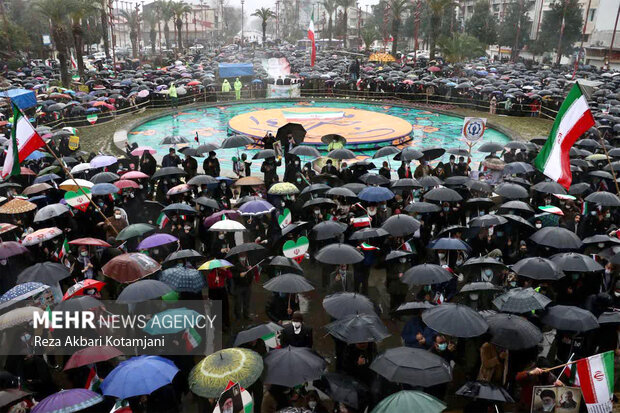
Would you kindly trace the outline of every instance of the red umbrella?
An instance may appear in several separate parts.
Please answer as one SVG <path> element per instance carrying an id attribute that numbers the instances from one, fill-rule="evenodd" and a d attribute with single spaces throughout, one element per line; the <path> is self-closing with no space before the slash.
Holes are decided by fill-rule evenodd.
<path id="1" fill-rule="evenodd" d="M 84 238 L 80 238 L 73 240 L 68 243 L 71 245 L 80 245 L 95 246 L 106 247 L 110 247 L 112 246 L 108 243 L 102 240 L 94 238 L 88 237 Z"/>
<path id="2" fill-rule="evenodd" d="M 137 189 L 139 188 L 139 184 L 135 182 L 128 179 L 121 179 L 121 180 L 114 182 L 114 184 L 117 188 L 122 189 L 129 188 L 133 188 Z"/>
<path id="3" fill-rule="evenodd" d="M 123 355 L 123 353 L 114 347 L 108 346 L 93 346 L 85 348 L 74 353 L 67 362 L 63 370 L 66 370 L 109 360 L 116 357 Z"/>
<path id="4" fill-rule="evenodd" d="M 99 293 L 106 283 L 97 280 L 91 279 L 86 279 L 81 281 L 68 288 L 68 289 L 63 297 L 63 301 L 64 301 L 76 296 L 83 296 L 86 291 L 92 289 L 96 289 Z"/>
<path id="5" fill-rule="evenodd" d="M 113 279 L 121 283 L 130 283 L 136 281 L 154 273 L 161 269 L 161 265 L 151 257 L 141 253 L 127 253 L 116 257 L 111 260 L 102 267 L 102 271 L 104 275 Z"/>
<path id="6" fill-rule="evenodd" d="M 202 84 L 198 81 L 194 80 L 195 81 L 191 81 L 187 83 L 187 86 L 196 86 Z"/>
<path id="7" fill-rule="evenodd" d="M 21 175 L 25 175 L 36 176 L 36 173 L 30 169 L 26 167 L 21 167 L 20 169 L 20 173 Z"/>
<path id="8" fill-rule="evenodd" d="M 441 71 L 441 68 L 440 68 L 436 66 L 432 66 L 428 68 L 428 71 L 433 72 L 437 72 Z"/>
<path id="9" fill-rule="evenodd" d="M 122 179 L 124 180 L 135 179 L 140 179 L 149 178 L 149 175 L 146 174 L 140 171 L 130 171 L 122 175 Z"/>
<path id="10" fill-rule="evenodd" d="M 235 210 L 223 210 L 214 213 L 205 219 L 203 223 L 206 229 L 210 228 L 214 224 L 222 219 L 222 215 L 224 215 L 230 219 L 235 219 L 239 217 L 240 213 Z"/>

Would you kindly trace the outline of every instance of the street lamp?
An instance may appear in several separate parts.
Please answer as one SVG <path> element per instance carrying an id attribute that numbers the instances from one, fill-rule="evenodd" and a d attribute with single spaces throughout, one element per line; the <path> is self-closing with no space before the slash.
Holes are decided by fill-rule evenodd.
<path id="1" fill-rule="evenodd" d="M 244 2 L 244 0 L 241 0 L 241 39 L 240 43 L 242 47 L 244 43 Z"/>

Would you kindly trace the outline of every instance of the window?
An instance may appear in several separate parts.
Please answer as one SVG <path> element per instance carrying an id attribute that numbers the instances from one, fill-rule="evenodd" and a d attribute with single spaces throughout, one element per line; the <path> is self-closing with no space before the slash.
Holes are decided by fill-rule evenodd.
<path id="1" fill-rule="evenodd" d="M 596 10 L 595 8 L 591 9 L 589 11 L 588 21 L 592 22 L 593 21 L 595 16 Z"/>

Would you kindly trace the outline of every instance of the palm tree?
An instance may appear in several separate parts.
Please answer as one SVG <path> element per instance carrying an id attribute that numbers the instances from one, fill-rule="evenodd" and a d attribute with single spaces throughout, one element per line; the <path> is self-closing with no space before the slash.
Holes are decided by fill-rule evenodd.
<path id="1" fill-rule="evenodd" d="M 82 20 L 93 14 L 96 11 L 98 3 L 92 3 L 87 0 L 72 0 L 69 10 L 69 14 L 72 22 L 72 33 L 74 45 L 76 52 L 76 54 L 78 73 L 81 80 L 85 80 L 85 68 L 83 59 L 84 39 L 84 34 Z"/>
<path id="2" fill-rule="evenodd" d="M 133 58 L 138 58 L 138 35 L 140 23 L 140 13 L 136 10 L 121 10 L 120 15 L 125 19 L 129 29 L 129 35 L 132 47 L 132 54 Z"/>
<path id="3" fill-rule="evenodd" d="M 355 4 L 354 0 L 336 0 L 336 4 L 341 7 L 343 8 L 343 21 L 344 27 L 343 46 L 346 50 L 347 45 L 348 29 L 348 9 L 354 5 Z"/>
<path id="4" fill-rule="evenodd" d="M 333 15 L 337 8 L 337 4 L 336 0 L 326 0 L 322 2 L 322 4 L 328 16 L 328 31 L 330 43 L 331 46 L 331 42 L 333 34 L 333 18 L 332 20 Z"/>
<path id="5" fill-rule="evenodd" d="M 456 33 L 449 37 L 445 36 L 439 39 L 438 44 L 444 59 L 451 63 L 458 63 L 468 59 L 483 56 L 485 53 L 485 48 L 483 44 L 474 37 L 467 34 Z"/>
<path id="6" fill-rule="evenodd" d="M 373 42 L 379 38 L 379 34 L 375 27 L 365 27 L 361 32 L 361 38 L 365 45 L 365 50 L 367 53 L 369 49 Z"/>
<path id="7" fill-rule="evenodd" d="M 60 66 L 60 72 L 62 85 L 67 89 L 70 85 L 70 78 L 68 70 L 68 30 L 69 20 L 67 14 L 67 10 L 70 6 L 70 2 L 66 0 L 39 0 L 36 4 L 37 10 L 50 22 L 52 39 L 57 52 L 57 56 Z"/>
<path id="8" fill-rule="evenodd" d="M 453 0 L 426 0 L 429 11 L 430 18 L 429 31 L 430 45 L 429 50 L 430 60 L 434 59 L 436 50 L 436 45 L 438 34 L 440 28 L 443 15 L 448 9 L 454 5 Z"/>
<path id="9" fill-rule="evenodd" d="M 98 8 L 100 13 L 101 24 L 102 30 L 102 38 L 104 47 L 104 51 L 106 55 L 106 58 L 110 58 L 109 33 L 108 8 L 108 4 L 107 0 L 99 0 Z"/>
<path id="10" fill-rule="evenodd" d="M 270 18 L 275 18 L 276 16 L 272 10 L 268 8 L 261 7 L 260 9 L 256 9 L 254 13 L 251 16 L 259 17 L 261 20 L 262 33 L 262 37 L 263 47 L 265 47 L 266 39 L 266 35 L 267 23 Z"/>
<path id="11" fill-rule="evenodd" d="M 172 19 L 174 15 L 172 9 L 172 1 L 168 0 L 157 0 L 157 6 L 158 10 L 160 19 L 164 21 L 164 34 L 166 46 L 166 49 L 171 49 L 170 34 L 170 30 L 168 24 L 168 22 Z M 161 32 L 160 34 L 160 40 L 161 38 Z"/>
<path id="12" fill-rule="evenodd" d="M 159 21 L 157 11 L 153 8 L 149 8 L 148 12 L 144 13 L 144 18 L 145 22 L 149 24 L 149 37 L 151 44 L 151 51 L 154 56 L 156 52 L 157 32 L 158 23 Z"/>
<path id="13" fill-rule="evenodd" d="M 184 14 L 192 12 L 192 8 L 187 4 L 181 1 L 182 2 L 172 2 L 171 5 L 172 13 L 174 17 L 174 21 L 176 29 L 178 42 L 177 43 L 177 47 L 179 51 L 183 50 L 182 40 L 183 16 Z"/>
<path id="14" fill-rule="evenodd" d="M 392 44 L 392 55 L 396 55 L 397 51 L 398 41 L 398 35 L 400 28 L 401 23 L 402 15 L 406 10 L 411 8 L 410 0 L 390 0 L 390 8 L 392 16 L 392 35 L 393 39 Z"/>

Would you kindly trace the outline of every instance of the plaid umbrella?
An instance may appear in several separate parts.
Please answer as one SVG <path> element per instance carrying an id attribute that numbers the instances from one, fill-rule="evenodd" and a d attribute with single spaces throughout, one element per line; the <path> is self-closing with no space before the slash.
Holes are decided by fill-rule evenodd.
<path id="1" fill-rule="evenodd" d="M 200 292 L 206 285 L 204 278 L 198 270 L 182 267 L 184 266 L 177 266 L 165 270 L 161 272 L 160 280 L 170 286 L 174 290 L 178 292 Z"/>

